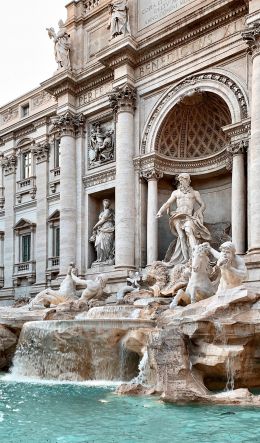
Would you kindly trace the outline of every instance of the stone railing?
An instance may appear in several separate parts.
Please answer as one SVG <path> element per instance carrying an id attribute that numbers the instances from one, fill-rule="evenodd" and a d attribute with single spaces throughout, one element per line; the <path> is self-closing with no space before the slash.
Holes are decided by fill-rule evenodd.
<path id="1" fill-rule="evenodd" d="M 60 260 L 60 258 L 58 257 L 51 257 L 49 258 L 48 259 L 48 269 L 50 269 L 50 270 L 55 268 L 55 269 L 59 268 Z"/>
<path id="2" fill-rule="evenodd" d="M 31 261 L 27 262 L 23 262 L 15 264 L 14 265 L 14 275 L 17 276 L 25 276 L 29 274 L 35 274 L 36 270 L 36 265 L 35 261 Z"/>
<path id="3" fill-rule="evenodd" d="M 84 3 L 86 13 L 91 13 L 96 7 L 104 5 L 108 3 L 108 1 L 106 0 L 85 0 Z"/>
<path id="4" fill-rule="evenodd" d="M 17 191 L 28 191 L 32 188 L 36 186 L 36 178 L 37 177 L 33 176 L 25 179 L 23 179 L 17 182 Z"/>

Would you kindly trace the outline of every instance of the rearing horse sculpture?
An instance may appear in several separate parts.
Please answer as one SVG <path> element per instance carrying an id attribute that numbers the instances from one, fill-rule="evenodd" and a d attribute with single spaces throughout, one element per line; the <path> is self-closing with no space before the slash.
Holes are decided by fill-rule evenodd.
<path id="1" fill-rule="evenodd" d="M 192 267 L 191 274 L 186 290 L 180 289 L 177 293 L 170 306 L 171 309 L 175 308 L 180 302 L 184 302 L 186 305 L 192 303 L 196 302 L 209 297 L 215 294 L 216 292 L 219 281 L 219 276 L 213 283 L 210 279 L 210 271 L 211 273 L 210 261 L 208 255 L 209 251 L 208 247 L 208 243 L 202 243 L 204 244 L 197 245 L 193 248 L 192 259 Z"/>

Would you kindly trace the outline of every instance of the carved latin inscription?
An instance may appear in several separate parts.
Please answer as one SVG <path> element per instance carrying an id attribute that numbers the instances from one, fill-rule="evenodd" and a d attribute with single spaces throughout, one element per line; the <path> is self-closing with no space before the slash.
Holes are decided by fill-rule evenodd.
<path id="1" fill-rule="evenodd" d="M 163 68 L 169 65 L 193 54 L 198 51 L 206 48 L 229 36 L 242 31 L 244 28 L 244 18 L 240 18 L 233 22 L 215 30 L 196 39 L 184 45 L 176 47 L 176 48 L 161 56 L 156 58 L 153 60 L 144 64 L 137 68 L 137 78 L 141 78 L 158 71 Z"/>
<path id="2" fill-rule="evenodd" d="M 191 0 L 139 0 L 138 10 L 139 12 L 139 29 L 141 29 L 152 24 L 153 23 L 165 17 L 169 14 L 181 8 L 187 4 L 191 2 Z"/>

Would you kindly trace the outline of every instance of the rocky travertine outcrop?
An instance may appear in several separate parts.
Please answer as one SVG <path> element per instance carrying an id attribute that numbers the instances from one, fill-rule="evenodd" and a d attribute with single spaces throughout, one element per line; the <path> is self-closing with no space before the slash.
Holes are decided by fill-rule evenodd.
<path id="1" fill-rule="evenodd" d="M 245 404 L 250 403 L 251 395 L 246 391 L 239 391 L 236 397 L 236 388 L 249 388 L 260 387 L 260 293 L 253 286 L 231 289 L 202 301 L 173 311 L 168 309 L 158 320 L 159 329 L 151 333 L 148 347 L 149 365 L 153 370 L 156 377 L 156 389 L 163 393 L 164 400 L 179 402 L 191 401 L 208 402 L 228 404 L 239 403 L 238 397 L 245 396 Z M 232 392 L 232 398 L 227 394 L 221 396 L 212 394 L 213 390 L 225 389 Z M 256 397 L 251 404 L 258 404 Z"/>
<path id="2" fill-rule="evenodd" d="M 6 327 L 0 325 L 0 369 L 7 369 L 10 367 L 11 363 L 16 347 L 16 346 L 18 339 L 17 335 Z"/>

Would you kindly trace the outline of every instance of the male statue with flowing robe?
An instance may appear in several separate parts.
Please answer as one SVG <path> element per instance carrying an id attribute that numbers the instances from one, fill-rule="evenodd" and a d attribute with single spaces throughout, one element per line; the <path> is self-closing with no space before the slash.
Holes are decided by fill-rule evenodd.
<path id="1" fill-rule="evenodd" d="M 201 242 L 209 241 L 211 237 L 210 233 L 203 223 L 203 214 L 206 207 L 201 198 L 200 193 L 192 188 L 190 184 L 190 175 L 186 173 L 182 173 L 177 178 L 179 184 L 177 190 L 173 191 L 170 198 L 163 205 L 159 210 L 156 216 L 158 218 L 162 216 L 166 211 L 170 215 L 169 222 L 171 231 L 177 238 L 175 249 L 168 265 L 169 266 L 173 266 L 179 263 L 187 263 L 191 257 L 193 247 Z M 171 212 L 171 206 L 175 203 L 177 208 Z"/>

